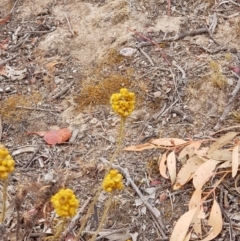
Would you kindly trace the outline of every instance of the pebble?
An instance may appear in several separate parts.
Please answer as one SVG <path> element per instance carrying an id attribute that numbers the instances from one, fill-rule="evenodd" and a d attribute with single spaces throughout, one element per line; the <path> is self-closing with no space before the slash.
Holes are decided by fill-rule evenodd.
<path id="1" fill-rule="evenodd" d="M 136 51 L 136 49 L 128 47 L 126 48 L 124 48 L 120 50 L 120 54 L 123 56 L 127 57 L 131 57 Z"/>
<path id="2" fill-rule="evenodd" d="M 11 87 L 9 86 L 5 88 L 5 92 L 7 93 L 11 92 Z"/>
<path id="3" fill-rule="evenodd" d="M 91 118 L 93 119 L 90 121 L 91 124 L 95 124 L 99 121 L 95 118 Z"/>

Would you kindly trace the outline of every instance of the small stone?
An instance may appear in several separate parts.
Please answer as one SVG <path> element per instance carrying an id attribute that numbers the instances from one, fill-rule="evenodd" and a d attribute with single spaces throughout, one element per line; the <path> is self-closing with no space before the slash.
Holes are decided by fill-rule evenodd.
<path id="1" fill-rule="evenodd" d="M 126 48 L 124 48 L 120 50 L 120 54 L 123 56 L 128 57 L 132 56 L 136 51 L 136 49 L 128 47 Z"/>
<path id="2" fill-rule="evenodd" d="M 99 121 L 95 118 L 94 118 L 90 121 L 91 124 L 95 124 Z"/>
<path id="3" fill-rule="evenodd" d="M 5 88 L 5 92 L 7 93 L 11 92 L 11 87 L 9 86 Z"/>

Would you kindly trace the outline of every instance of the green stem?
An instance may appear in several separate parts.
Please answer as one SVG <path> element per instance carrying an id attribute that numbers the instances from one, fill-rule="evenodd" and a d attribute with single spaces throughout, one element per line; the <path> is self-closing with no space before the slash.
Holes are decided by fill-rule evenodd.
<path id="1" fill-rule="evenodd" d="M 2 190 L 3 195 L 2 204 L 3 205 L 2 208 L 2 212 L 1 223 L 3 223 L 5 218 L 6 206 L 7 192 L 8 180 L 7 178 L 3 180 L 3 192 Z"/>
<path id="2" fill-rule="evenodd" d="M 111 191 L 110 196 L 107 203 L 105 205 L 101 221 L 98 226 L 98 228 L 93 236 L 90 240 L 91 241 L 95 241 L 95 239 L 101 230 L 103 225 L 108 213 L 109 209 L 111 205 L 112 200 L 114 195 L 114 192 L 112 192 Z"/>

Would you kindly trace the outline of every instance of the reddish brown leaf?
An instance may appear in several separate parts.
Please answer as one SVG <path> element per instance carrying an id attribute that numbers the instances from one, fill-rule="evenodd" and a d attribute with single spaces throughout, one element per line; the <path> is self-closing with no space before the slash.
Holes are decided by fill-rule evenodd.
<path id="1" fill-rule="evenodd" d="M 47 132 L 46 131 L 40 132 L 30 132 L 26 134 L 36 134 L 40 136 L 43 136 L 43 138 L 48 144 L 53 145 L 59 144 L 65 142 L 69 140 L 71 136 L 71 131 L 67 128 L 62 128 L 64 129 L 55 130 L 51 130 Z"/>
<path id="2" fill-rule="evenodd" d="M 6 16 L 5 18 L 1 19 L 0 20 L 0 25 L 4 24 L 11 19 L 11 15 Z"/>
<path id="3" fill-rule="evenodd" d="M 71 135 L 71 131 L 67 128 L 63 128 L 63 129 L 56 130 L 52 130 L 48 132 L 45 134 L 43 139 L 49 144 L 52 145 L 59 144 L 64 142 L 70 139 Z"/>
<path id="4" fill-rule="evenodd" d="M 229 70 L 230 69 L 237 74 L 240 74 L 240 67 L 238 66 L 229 66 Z"/>

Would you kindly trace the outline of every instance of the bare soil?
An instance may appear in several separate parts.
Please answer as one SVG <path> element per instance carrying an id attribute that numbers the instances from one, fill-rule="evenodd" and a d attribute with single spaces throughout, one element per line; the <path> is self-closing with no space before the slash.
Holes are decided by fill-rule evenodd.
<path id="1" fill-rule="evenodd" d="M 57 1 L 45 0 L 0 0 L 0 19 L 4 20 L 11 12 L 11 17 L 0 25 L 0 83 L 1 141 L 14 155 L 16 162 L 16 170 L 10 177 L 6 231 L 8 236 L 5 240 L 16 240 L 16 229 L 19 234 L 18 240 L 43 240 L 53 232 L 53 213 L 48 199 L 60 187 L 65 186 L 73 189 L 82 205 L 90 200 L 101 183 L 105 167 L 100 158 L 110 159 L 116 147 L 120 121 L 118 116 L 112 112 L 109 103 L 110 96 L 124 86 L 137 94 L 137 106 L 133 114 L 127 120 L 123 147 L 147 142 L 152 139 L 163 137 L 187 139 L 210 137 L 226 106 L 237 81 L 237 75 L 230 66 L 239 66 L 240 54 L 240 1 L 166 1 L 148 0 L 142 1 L 126 0 L 61 0 Z M 191 185 L 176 193 L 172 191 L 170 181 L 160 176 L 158 168 L 158 161 L 161 156 L 161 151 L 156 149 L 138 153 L 122 151 L 114 162 L 127 169 L 132 179 L 153 207 L 160 211 L 160 217 L 165 227 L 165 234 L 169 238 L 175 223 L 186 210 L 193 189 Z M 104 225 L 104 231 L 111 231 L 124 228 L 122 232 L 98 240 L 162 240 L 155 220 L 141 202 L 133 189 L 126 184 L 126 188 L 115 197 L 110 212 Z M 64 127 L 71 128 L 77 135 L 72 141 L 50 147 L 38 135 L 28 135 L 28 133 Z M 96 229 L 108 194 L 102 193 L 96 207 L 96 211 L 88 222 L 82 240 L 88 240 Z M 221 124 L 221 128 L 237 125 L 240 118 L 236 118 L 240 110 L 238 94 L 226 119 Z M 72 240 L 88 208 L 88 204 L 79 219 L 64 240 Z M 215 240 L 230 240 L 227 224 Z M 239 212 L 238 197 L 231 204 L 232 213 Z M 38 215 L 31 214 L 31 210 L 38 210 Z M 237 240 L 238 230 L 233 229 Z M 195 31 L 200 29 L 205 29 L 200 33 Z M 121 54 L 127 51 L 128 56 Z M 190 240 L 198 240 L 195 236 Z M 16 204 L 19 199 L 20 205 Z"/>

